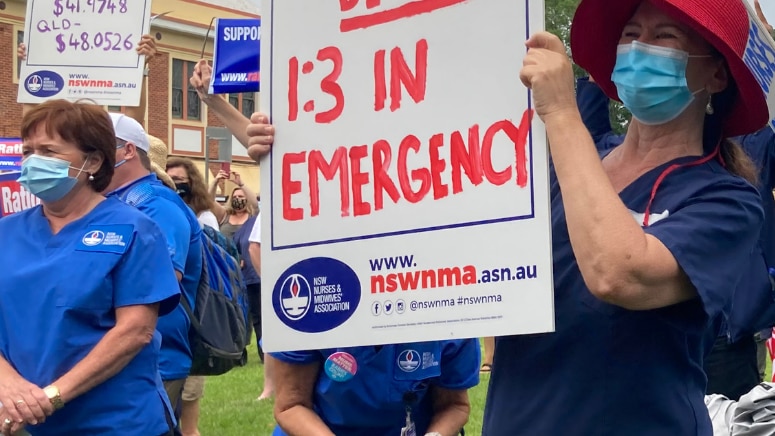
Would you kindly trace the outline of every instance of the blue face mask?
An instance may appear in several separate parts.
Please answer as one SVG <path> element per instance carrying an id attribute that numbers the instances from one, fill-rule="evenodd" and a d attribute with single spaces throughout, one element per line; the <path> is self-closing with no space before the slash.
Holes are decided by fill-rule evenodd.
<path id="1" fill-rule="evenodd" d="M 74 188 L 78 181 L 77 177 L 81 174 L 86 163 L 86 160 L 80 169 L 71 167 L 69 161 L 56 158 L 37 155 L 30 155 L 22 161 L 22 166 L 21 175 L 17 181 L 26 189 L 42 201 L 48 203 L 57 201 L 63 198 Z M 69 177 L 69 168 L 79 171 L 76 177 Z"/>
<path id="2" fill-rule="evenodd" d="M 616 86 L 619 97 L 624 105 L 639 122 L 649 125 L 659 125 L 674 120 L 693 102 L 696 94 L 703 91 L 703 89 L 693 93 L 688 87 L 686 76 L 686 69 L 689 57 L 710 57 L 710 55 L 691 56 L 684 51 L 651 45 L 635 41 L 630 44 L 622 44 L 618 46 L 616 63 L 611 78 Z"/>
<path id="3" fill-rule="evenodd" d="M 114 168 L 117 168 L 126 163 L 126 159 L 122 159 L 122 160 L 117 162 L 114 166 Z M 119 144 L 116 148 L 117 150 L 122 148 L 126 145 L 124 144 L 120 145 Z"/>

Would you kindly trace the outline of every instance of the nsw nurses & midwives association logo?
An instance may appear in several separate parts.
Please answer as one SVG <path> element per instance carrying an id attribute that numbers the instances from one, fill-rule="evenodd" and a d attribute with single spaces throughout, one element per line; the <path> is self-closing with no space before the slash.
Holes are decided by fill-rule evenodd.
<path id="1" fill-rule="evenodd" d="M 82 239 L 83 244 L 87 246 L 94 246 L 98 245 L 103 242 L 105 238 L 105 234 L 102 231 L 97 230 L 91 231 L 85 234 Z"/>
<path id="2" fill-rule="evenodd" d="M 405 372 L 413 372 L 418 369 L 421 363 L 420 355 L 416 350 L 408 349 L 403 351 L 399 354 L 397 363 L 400 369 Z"/>
<path id="3" fill-rule="evenodd" d="M 275 283 L 272 295 L 272 305 L 279 320 L 287 326 L 296 331 L 308 333 L 319 333 L 332 330 L 342 325 L 354 314 L 359 304 L 361 295 L 361 287 L 359 279 L 353 270 L 341 261 L 331 258 L 317 257 L 303 260 L 291 266 L 282 273 Z"/>
<path id="4" fill-rule="evenodd" d="M 306 279 L 301 274 L 290 274 L 284 281 L 281 287 L 281 292 L 282 308 L 283 314 L 291 320 L 298 320 L 304 317 L 309 309 L 312 300 L 311 295 L 312 294 L 310 286 Z"/>
<path id="5" fill-rule="evenodd" d="M 42 79 L 39 75 L 33 74 L 28 77 L 26 84 L 27 88 L 29 92 L 34 94 L 38 92 L 42 87 Z"/>

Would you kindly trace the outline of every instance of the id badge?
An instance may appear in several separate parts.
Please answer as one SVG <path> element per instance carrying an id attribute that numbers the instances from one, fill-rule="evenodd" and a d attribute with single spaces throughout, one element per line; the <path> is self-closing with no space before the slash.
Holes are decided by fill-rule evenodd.
<path id="1" fill-rule="evenodd" d="M 411 407 L 407 406 L 406 409 L 406 413 L 405 426 L 402 428 L 400 436 L 416 436 L 416 430 L 415 425 L 411 417 Z"/>
<path id="2" fill-rule="evenodd" d="M 413 422 L 410 422 L 407 426 L 403 427 L 401 431 L 401 436 L 416 436 L 416 431 L 415 426 Z"/>

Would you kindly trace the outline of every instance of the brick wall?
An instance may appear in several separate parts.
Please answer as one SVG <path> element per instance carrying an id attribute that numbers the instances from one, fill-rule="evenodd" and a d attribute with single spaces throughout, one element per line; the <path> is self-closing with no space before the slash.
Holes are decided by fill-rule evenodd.
<path id="1" fill-rule="evenodd" d="M 169 139 L 169 133 L 168 117 L 170 109 L 170 64 L 169 53 L 159 51 L 157 56 L 151 59 L 149 63 L 150 71 L 148 79 L 148 93 L 147 98 L 148 102 L 147 115 L 148 121 L 147 125 L 148 133 L 161 139 L 167 143 Z"/>
<path id="2" fill-rule="evenodd" d="M 0 23 L 0 137 L 18 137 L 19 134 L 22 112 L 20 104 L 16 103 L 17 95 L 17 84 L 13 83 L 13 64 L 10 60 L 15 59 L 16 55 L 15 32 L 12 24 L 4 23 Z"/>

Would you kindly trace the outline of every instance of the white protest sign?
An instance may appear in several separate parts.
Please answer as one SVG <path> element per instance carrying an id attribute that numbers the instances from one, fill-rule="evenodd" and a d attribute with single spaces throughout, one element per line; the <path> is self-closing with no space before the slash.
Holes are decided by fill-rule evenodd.
<path id="1" fill-rule="evenodd" d="M 753 73 L 766 95 L 769 112 L 769 126 L 775 131 L 775 41 L 758 17 L 753 5 L 753 0 L 743 1 L 748 11 L 750 25 L 749 30 L 749 38 L 745 48 L 744 59 L 745 63 Z M 766 18 L 767 11 L 773 9 L 771 4 L 766 8 L 762 3 L 762 10 Z"/>
<path id="2" fill-rule="evenodd" d="M 532 112 L 529 91 L 518 81 L 527 36 L 543 28 L 543 2 L 436 0 L 343 0 L 337 1 L 265 0 L 262 9 L 262 104 L 277 130 L 272 153 L 261 165 L 263 193 L 262 261 L 264 348 L 269 351 L 324 348 L 543 332 L 554 329 L 547 153 L 544 127 Z"/>
<path id="3" fill-rule="evenodd" d="M 137 55 L 136 47 L 142 36 L 149 28 L 150 0 L 55 0 L 43 2 L 28 1 L 25 28 L 25 36 L 27 47 L 27 58 L 22 62 L 17 101 L 21 103 L 39 103 L 51 98 L 64 98 L 69 100 L 90 99 L 102 105 L 131 106 L 139 105 L 145 58 Z"/>

